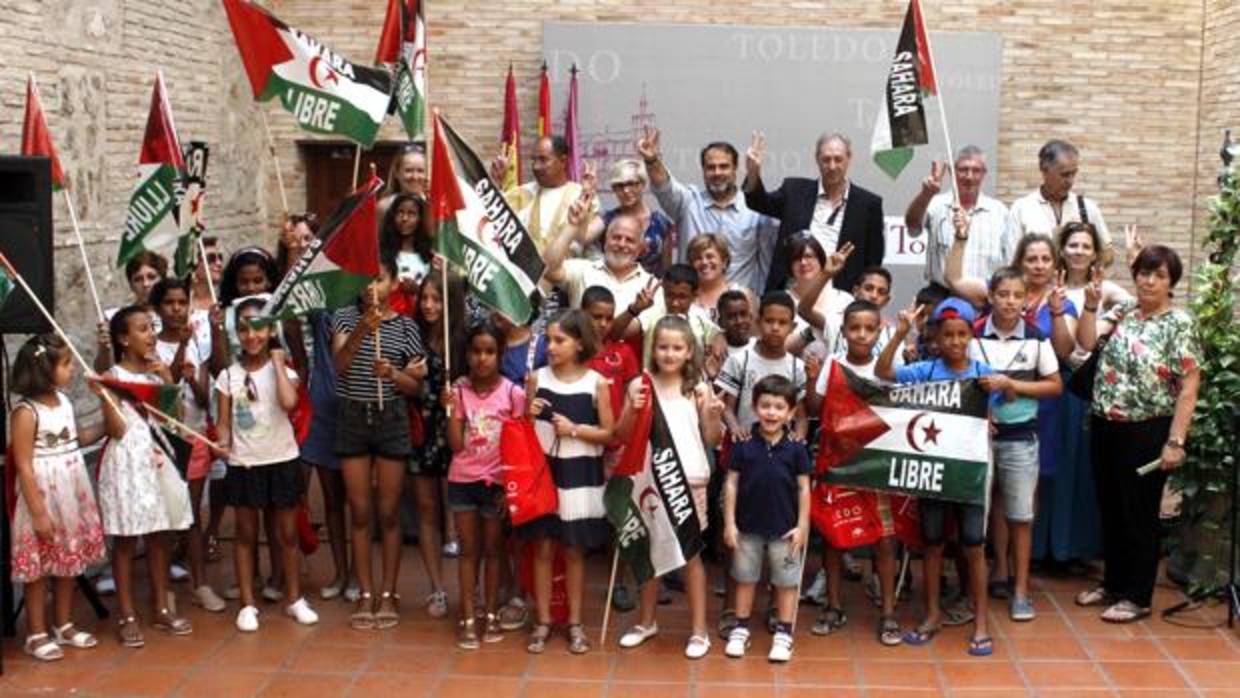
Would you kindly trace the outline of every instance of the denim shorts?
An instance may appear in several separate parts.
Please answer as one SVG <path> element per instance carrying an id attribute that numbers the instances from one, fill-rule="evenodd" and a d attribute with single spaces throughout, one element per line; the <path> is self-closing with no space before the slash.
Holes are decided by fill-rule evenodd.
<path id="1" fill-rule="evenodd" d="M 996 484 L 1003 502 L 1005 519 L 1014 522 L 1031 522 L 1034 518 L 1034 501 L 1039 475 L 1039 444 L 1035 436 L 1027 439 L 1015 440 L 995 440 L 993 446 Z"/>
<path id="2" fill-rule="evenodd" d="M 732 556 L 732 577 L 739 584 L 753 584 L 760 581 L 764 559 L 769 563 L 771 585 L 782 588 L 795 587 L 800 583 L 802 574 L 800 553 L 792 554 L 789 541 L 780 537 L 769 538 L 763 535 L 743 533 L 739 534 L 737 547 Z"/>
<path id="3" fill-rule="evenodd" d="M 335 449 L 336 455 L 341 458 L 371 456 L 394 460 L 406 461 L 411 453 L 407 401 L 400 398 L 385 401 L 381 411 L 377 402 L 358 401 L 341 398 L 338 403 Z"/>
<path id="4" fill-rule="evenodd" d="M 507 504 L 503 488 L 497 484 L 488 484 L 482 481 L 460 483 L 448 481 L 447 486 L 447 501 L 448 509 L 453 512 L 478 512 L 482 518 L 497 519 L 502 517 L 506 511 Z"/>
<path id="5" fill-rule="evenodd" d="M 946 541 L 946 525 L 949 512 L 954 514 L 960 543 L 966 547 L 981 546 L 985 541 L 985 508 L 981 505 L 966 504 L 941 500 L 919 499 L 921 533 L 926 544 L 932 546 L 943 545 Z"/>

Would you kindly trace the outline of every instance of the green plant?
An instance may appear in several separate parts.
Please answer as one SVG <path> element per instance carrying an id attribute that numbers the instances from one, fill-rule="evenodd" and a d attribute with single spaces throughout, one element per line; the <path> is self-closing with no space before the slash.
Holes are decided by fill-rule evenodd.
<path id="1" fill-rule="evenodd" d="M 1173 483 L 1184 492 L 1181 526 L 1177 536 L 1189 558 L 1190 592 L 1204 592 L 1218 588 L 1227 582 L 1233 533 L 1231 529 L 1232 481 L 1240 435 L 1240 324 L 1237 320 L 1234 268 L 1240 243 L 1240 193 L 1232 167 L 1227 167 L 1220 179 L 1220 193 L 1210 201 L 1209 231 L 1203 246 L 1208 258 L 1194 274 L 1194 294 L 1188 308 L 1194 319 L 1202 349 L 1201 384 L 1184 466 L 1173 476 Z"/>

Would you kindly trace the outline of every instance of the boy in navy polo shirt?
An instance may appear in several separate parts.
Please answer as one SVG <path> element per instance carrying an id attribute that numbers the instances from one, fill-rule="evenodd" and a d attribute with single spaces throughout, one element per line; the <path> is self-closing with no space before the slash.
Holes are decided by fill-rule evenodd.
<path id="1" fill-rule="evenodd" d="M 993 644 L 987 629 L 987 570 L 983 547 L 985 540 L 985 507 L 930 499 L 920 499 L 921 531 L 927 546 L 925 557 L 925 583 L 927 615 L 919 627 L 905 635 L 904 643 L 915 645 L 927 644 L 938 633 L 941 624 L 940 589 L 947 513 L 954 512 L 967 563 L 971 596 L 975 604 L 974 630 L 967 652 L 973 656 L 987 656 L 993 653 Z M 968 357 L 976 314 L 970 303 L 958 298 L 948 298 L 936 306 L 928 323 L 934 331 L 939 354 L 935 358 L 893 368 L 894 357 L 911 329 L 925 310 L 925 306 L 916 306 L 900 312 L 896 334 L 880 355 L 874 372 L 878 378 L 899 383 L 916 383 L 984 377 L 993 373 L 989 365 Z"/>
<path id="2" fill-rule="evenodd" d="M 776 631 L 768 657 L 770 662 L 786 662 L 791 658 L 793 645 L 792 624 L 797 608 L 797 588 L 802 575 L 803 552 L 808 536 L 811 464 L 805 443 L 788 439 L 788 424 L 798 401 L 798 388 L 785 376 L 769 375 L 758 381 L 752 389 L 754 410 L 758 427 L 747 440 L 733 447 L 725 488 L 725 544 L 734 551 L 731 572 L 736 584 L 736 624 L 729 636 L 724 653 L 730 657 L 742 657 L 749 644 L 748 618 L 752 609 L 755 586 L 761 576 L 764 558 L 768 560 L 778 614 Z"/>

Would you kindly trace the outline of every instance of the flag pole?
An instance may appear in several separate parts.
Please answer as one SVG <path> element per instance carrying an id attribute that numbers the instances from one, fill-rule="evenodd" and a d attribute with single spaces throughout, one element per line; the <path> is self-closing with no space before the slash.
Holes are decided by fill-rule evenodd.
<path id="1" fill-rule="evenodd" d="M 80 364 L 87 375 L 97 375 L 92 366 L 86 362 L 73 343 L 25 280 L 4 254 L 0 251 L 0 264 L 26 293 L 33 303 L 48 321 L 56 334 L 63 340 L 73 356 Z M 113 408 L 127 425 L 127 420 L 113 399 L 110 393 L 104 392 L 103 396 L 105 401 Z"/>
<path id="2" fill-rule="evenodd" d="M 89 289 L 97 312 L 100 323 L 106 319 L 102 308 L 92 270 L 84 244 L 71 195 L 66 187 L 62 189 L 75 237 L 75 241 L 80 253 L 85 270 Z"/>
<path id="3" fill-rule="evenodd" d="M 599 643 L 601 648 L 606 645 L 606 640 L 612 601 L 617 577 L 619 558 L 619 547 L 616 547 L 614 551 L 609 584 L 605 604 Z M 652 582 L 655 580 L 648 580 Z"/>
<path id="4" fill-rule="evenodd" d="M 355 145 L 355 154 L 352 180 L 349 189 L 349 193 L 352 193 L 358 185 L 358 181 L 360 174 L 360 167 L 362 150 L 360 144 Z"/>
<path id="5" fill-rule="evenodd" d="M 176 431 L 180 432 L 185 436 L 195 439 L 210 447 L 220 451 L 224 450 L 220 445 L 180 421 L 149 404 L 143 402 L 141 408 L 174 427 Z"/>
<path id="6" fill-rule="evenodd" d="M 376 327 L 374 331 L 375 353 L 375 361 L 382 360 L 381 347 L 381 327 Z M 376 376 L 378 406 L 381 413 L 384 409 L 384 400 L 382 378 Z M 374 307 L 378 308 L 378 300 L 377 291 L 372 286 L 371 293 L 371 300 Z"/>
<path id="7" fill-rule="evenodd" d="M 935 76 L 937 92 L 936 98 L 947 151 L 947 170 L 952 183 L 954 202 L 959 205 L 960 199 L 959 190 L 954 167 L 955 154 L 952 147 L 945 106 L 944 93 L 939 78 L 939 74 L 935 60 L 929 31 L 921 12 L 920 3 L 916 0 L 910 0 L 917 9 L 918 16 L 922 18 L 922 24 L 926 29 L 926 47 L 932 71 Z"/>
<path id="8" fill-rule="evenodd" d="M 287 194 L 284 183 L 280 163 L 265 108 L 260 107 L 260 111 L 268 144 L 268 149 L 273 161 L 278 187 L 286 220 L 288 218 L 290 211 Z"/>
<path id="9" fill-rule="evenodd" d="M 207 256 L 205 245 L 201 236 L 197 236 L 197 242 L 200 259 L 200 264 L 204 270 L 204 275 L 209 291 L 211 299 L 213 304 L 218 304 L 219 302 L 215 287 L 211 277 L 210 265 Z"/>

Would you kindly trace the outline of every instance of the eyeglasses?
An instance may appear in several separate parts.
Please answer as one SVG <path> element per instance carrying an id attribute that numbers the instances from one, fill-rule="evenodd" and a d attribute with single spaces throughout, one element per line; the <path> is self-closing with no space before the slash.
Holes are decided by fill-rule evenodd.
<path id="1" fill-rule="evenodd" d="M 642 182 L 634 180 L 627 181 L 613 182 L 611 186 L 613 190 L 618 190 L 630 188 L 637 188 L 641 186 Z"/>
<path id="2" fill-rule="evenodd" d="M 220 264 L 224 261 L 224 256 L 220 253 L 216 252 L 210 252 L 206 254 L 206 259 L 209 264 Z"/>

